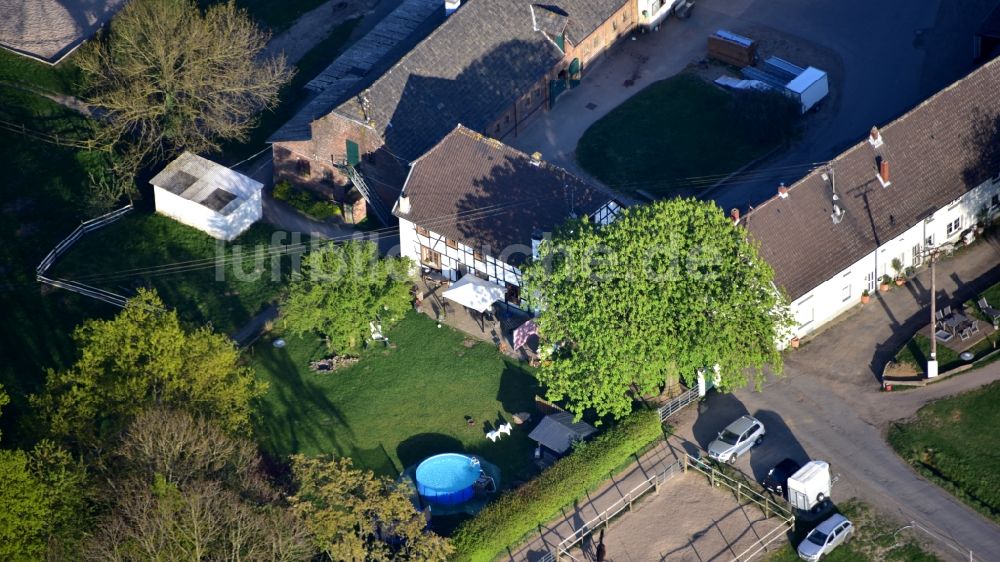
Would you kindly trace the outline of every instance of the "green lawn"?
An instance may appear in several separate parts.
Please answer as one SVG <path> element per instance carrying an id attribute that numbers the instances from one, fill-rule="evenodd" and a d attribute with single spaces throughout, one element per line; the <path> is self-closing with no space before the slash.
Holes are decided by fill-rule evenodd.
<path id="1" fill-rule="evenodd" d="M 97 169 L 93 155 L 41 142 L 0 128 L 0 167 L 5 172 L 0 184 L 0 234 L 6 242 L 0 246 L 0 306 L 4 319 L 0 326 L 0 382 L 11 395 L 13 403 L 4 409 L 0 422 L 4 446 L 25 446 L 31 438 L 29 424 L 23 423 L 27 413 L 26 394 L 39 390 L 46 368 L 59 368 L 71 363 L 76 353 L 70 337 L 74 327 L 86 317 L 114 313 L 112 308 L 65 291 L 43 289 L 35 279 L 35 267 L 54 245 L 88 215 L 83 202 L 88 188 L 87 173 Z M 89 128 L 89 123 L 82 117 L 43 98 L 8 87 L 0 86 L 0 119 L 29 126 L 41 132 L 76 138 Z M 5 69 L 10 54 L 0 50 L 0 69 Z"/>
<path id="2" fill-rule="evenodd" d="M 679 189 L 707 187 L 716 180 L 698 182 L 680 181 L 684 178 L 711 176 L 730 173 L 775 147 L 777 143 L 762 143 L 754 140 L 752 131 L 738 125 L 734 115 L 737 111 L 733 103 L 731 94 L 691 74 L 682 74 L 652 84 L 616 108 L 588 129 L 579 142 L 576 151 L 578 162 L 585 170 L 608 185 L 626 191 L 642 190 L 658 196 L 670 196 Z"/>
<path id="3" fill-rule="evenodd" d="M 837 509 L 855 525 L 855 534 L 848 544 L 839 546 L 829 555 L 823 558 L 824 562 L 940 562 L 939 558 L 924 551 L 911 535 L 903 533 L 896 537 L 892 536 L 899 526 L 883 519 L 873 512 L 869 505 L 851 499 Z M 796 527 L 796 531 L 790 544 L 786 544 L 782 549 L 768 557 L 767 562 L 796 562 L 800 560 L 795 549 L 815 525 L 798 521 Z"/>
<path id="4" fill-rule="evenodd" d="M 20 84 L 45 91 L 72 94 L 78 92 L 81 75 L 80 71 L 73 62 L 74 55 L 71 55 L 55 66 L 49 65 L 11 52 L 0 48 L 0 82 L 8 82 Z"/>
<path id="5" fill-rule="evenodd" d="M 1000 442 L 996 430 L 1000 425 L 1000 381 L 983 388 L 924 406 L 911 421 L 897 424 L 890 428 L 888 439 L 895 450 L 918 471 L 988 517 L 1000 523 L 1000 448 Z"/>
<path id="6" fill-rule="evenodd" d="M 128 296 L 141 286 L 153 286 L 158 290 L 166 305 L 177 309 L 183 320 L 198 324 L 211 323 L 218 332 L 229 333 L 243 325 L 267 304 L 277 298 L 289 273 L 290 259 L 284 257 L 280 268 L 273 267 L 270 255 L 257 258 L 256 252 L 269 248 L 274 229 L 261 223 L 256 224 L 231 244 L 222 243 L 197 230 L 160 215 L 135 211 L 118 222 L 91 233 L 79 241 L 53 269 L 53 275 L 79 281 Z M 228 258 L 224 271 L 217 271 L 216 257 Z M 243 261 L 233 259 L 234 252 L 242 252 Z M 279 278 L 273 279 L 271 273 L 277 269 Z M 279 238 L 280 244 L 287 244 L 289 239 Z M 178 265 L 194 261 L 190 266 Z"/>
<path id="7" fill-rule="evenodd" d="M 286 337 L 287 346 L 279 350 L 267 338 L 247 352 L 259 376 L 271 386 L 260 408 L 257 436 L 264 449 L 279 458 L 292 453 L 311 455 L 326 453 L 352 457 L 358 465 L 392 476 L 434 453 L 468 451 L 500 466 L 504 485 L 531 476 L 534 443 L 527 439 L 528 429 L 518 426 L 511 435 L 493 443 L 484 438 L 484 423 L 495 423 L 501 415 L 509 422 L 511 414 L 521 411 L 534 412 L 533 397 L 540 391 L 530 369 L 504 358 L 495 347 L 482 343 L 464 346 L 465 335 L 446 327 L 437 328 L 435 322 L 423 315 L 412 313 L 387 334 L 394 346 L 369 348 L 357 364 L 329 374 L 317 374 L 308 369 L 308 361 L 325 356 L 325 348 L 317 338 Z M 475 424 L 469 427 L 465 416 L 471 416 Z"/>

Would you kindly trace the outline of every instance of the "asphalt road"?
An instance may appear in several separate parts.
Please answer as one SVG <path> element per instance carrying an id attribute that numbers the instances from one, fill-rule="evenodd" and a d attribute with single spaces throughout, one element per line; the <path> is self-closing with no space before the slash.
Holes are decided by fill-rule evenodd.
<path id="1" fill-rule="evenodd" d="M 933 400 L 970 390 L 1000 378 L 1000 362 L 923 388 L 891 393 L 881 392 L 878 376 L 886 360 L 917 330 L 928 322 L 929 272 L 924 270 L 904 287 L 878 296 L 871 304 L 854 310 L 848 317 L 821 332 L 800 349 L 787 356 L 783 378 L 769 378 L 760 392 L 742 390 L 730 395 L 709 395 L 708 408 L 690 423 L 678 424 L 678 437 L 704 449 L 725 425 L 747 412 L 762 420 L 768 432 L 763 444 L 736 463 L 739 468 L 760 482 L 770 468 L 786 457 L 798 460 L 819 459 L 828 461 L 840 479 L 832 491 L 835 502 L 856 496 L 897 520 L 901 526 L 913 520 L 947 538 L 932 543 L 947 559 L 968 560 L 970 548 L 978 561 L 1000 560 L 1000 528 L 915 472 L 886 444 L 885 433 L 892 422 L 912 416 L 921 406 Z M 939 301 L 942 305 L 960 303 L 1000 279 L 1000 242 L 989 238 L 938 265 Z"/>

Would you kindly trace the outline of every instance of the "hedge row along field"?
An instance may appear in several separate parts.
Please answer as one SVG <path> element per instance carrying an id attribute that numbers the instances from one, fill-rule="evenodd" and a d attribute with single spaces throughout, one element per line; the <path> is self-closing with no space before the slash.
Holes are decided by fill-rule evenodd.
<path id="1" fill-rule="evenodd" d="M 452 538 L 456 551 L 454 560 L 465 562 L 490 562 L 509 546 L 516 544 L 539 525 L 546 523 L 558 515 L 559 511 L 602 483 L 633 454 L 663 436 L 658 414 L 655 410 L 643 410 L 633 414 L 591 441 L 580 445 L 569 456 L 562 458 L 536 478 L 518 489 L 504 493 L 475 517 L 464 523 L 458 528 Z"/>

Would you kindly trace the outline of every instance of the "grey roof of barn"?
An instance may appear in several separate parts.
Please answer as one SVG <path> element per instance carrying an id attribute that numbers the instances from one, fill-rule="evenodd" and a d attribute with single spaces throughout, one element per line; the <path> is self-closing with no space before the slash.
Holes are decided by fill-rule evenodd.
<path id="1" fill-rule="evenodd" d="M 308 139 L 308 123 L 332 111 L 356 121 L 369 124 L 382 135 L 390 152 L 402 159 L 412 161 L 447 134 L 460 122 L 476 130 L 483 130 L 520 96 L 526 94 L 563 56 L 556 45 L 533 27 L 532 2 L 525 0 L 469 0 L 367 88 L 335 100 L 322 94 L 304 109 L 305 117 L 295 117 L 296 127 L 284 127 L 269 140 L 274 141 Z M 559 0 L 568 7 L 545 5 L 546 9 L 565 12 L 569 18 L 567 32 L 571 39 L 581 40 L 625 4 L 625 0 Z"/>
<path id="2" fill-rule="evenodd" d="M 970 190 L 997 175 L 1000 170 L 1000 59 L 995 59 L 925 101 L 901 117 L 878 130 L 884 144 L 876 148 L 866 138 L 831 161 L 839 202 L 845 214 L 838 225 L 832 220 L 833 208 L 831 186 L 822 176 L 826 168 L 817 169 L 788 188 L 786 199 L 776 196 L 747 214 L 742 221 L 752 238 L 760 242 L 762 257 L 774 268 L 776 284 L 784 288 L 794 301 Z M 877 158 L 889 162 L 890 185 L 884 188 L 877 178 Z"/>
<path id="3" fill-rule="evenodd" d="M 410 211 L 404 214 L 395 209 L 396 216 L 472 247 L 486 250 L 496 257 L 506 249 L 520 247 L 530 253 L 533 235 L 551 231 L 575 213 L 580 216 L 593 213 L 613 198 L 561 168 L 539 161 L 502 143 L 459 125 L 433 148 L 413 163 L 404 191 L 410 202 Z M 506 260 L 515 265 L 523 260 L 525 252 L 516 252 Z"/>
<path id="4" fill-rule="evenodd" d="M 529 438 L 559 454 L 566 453 L 577 442 L 585 439 L 597 431 L 592 425 L 582 421 L 574 421 L 574 416 L 567 412 L 559 412 L 544 417 L 529 435 Z"/>

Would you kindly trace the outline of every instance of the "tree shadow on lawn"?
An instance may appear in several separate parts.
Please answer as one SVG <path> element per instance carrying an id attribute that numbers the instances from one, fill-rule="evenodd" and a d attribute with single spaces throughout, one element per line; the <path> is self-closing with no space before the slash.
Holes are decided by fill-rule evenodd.
<path id="1" fill-rule="evenodd" d="M 504 410 L 512 414 L 520 412 L 526 412 L 530 413 L 534 411 L 535 396 L 541 393 L 541 387 L 537 380 L 531 373 L 521 366 L 505 359 L 496 398 L 501 404 Z"/>
<path id="2" fill-rule="evenodd" d="M 360 447 L 351 447 L 349 455 L 354 462 L 354 466 L 360 468 L 366 468 L 371 470 L 377 475 L 395 478 L 401 474 L 405 467 L 397 466 L 385 448 L 384 444 L 380 442 L 377 446 L 368 449 Z"/>
<path id="3" fill-rule="evenodd" d="M 407 438 L 398 445 L 396 450 L 397 456 L 403 465 L 403 469 L 418 464 L 430 456 L 445 453 L 461 453 L 466 452 L 464 445 L 454 437 L 439 433 L 422 433 Z"/>
<path id="4" fill-rule="evenodd" d="M 322 388 L 305 378 L 310 374 L 307 368 L 299 369 L 285 348 L 274 348 L 269 345 L 269 340 L 263 340 L 258 350 L 258 359 L 263 369 L 275 376 L 268 377 L 269 389 L 260 408 L 257 423 L 257 432 L 266 449 L 275 456 L 283 456 L 299 452 L 307 454 L 330 453 L 346 455 L 353 451 L 354 434 L 339 408 L 327 398 Z"/>

